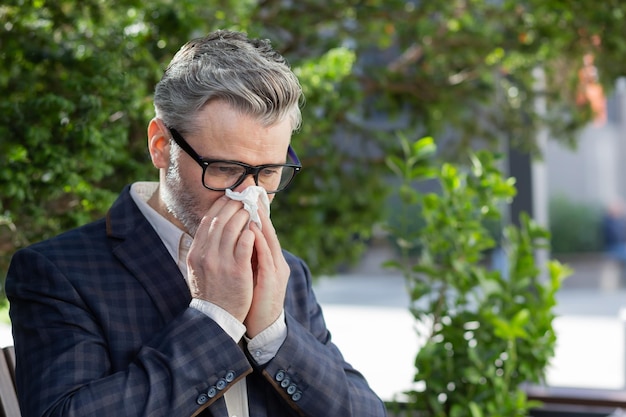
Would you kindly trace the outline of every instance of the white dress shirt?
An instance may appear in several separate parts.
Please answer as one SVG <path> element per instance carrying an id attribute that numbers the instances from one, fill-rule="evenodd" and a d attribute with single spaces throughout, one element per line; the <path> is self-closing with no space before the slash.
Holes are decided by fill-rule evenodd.
<path id="1" fill-rule="evenodd" d="M 180 229 L 146 203 L 156 190 L 158 186 L 158 182 L 137 182 L 132 184 L 130 194 L 142 213 L 155 230 L 179 268 L 186 281 L 188 277 L 186 258 L 193 239 L 190 235 Z M 278 319 L 269 327 L 252 339 L 246 337 L 247 347 L 251 355 L 259 365 L 265 364 L 275 356 L 286 337 L 287 330 L 283 311 Z M 192 299 L 190 306 L 202 312 L 219 324 L 230 337 L 237 343 L 245 336 L 246 327 L 229 313 L 215 304 L 199 299 Z M 229 415 L 233 417 L 249 417 L 246 380 L 242 379 L 225 392 L 224 396 Z"/>

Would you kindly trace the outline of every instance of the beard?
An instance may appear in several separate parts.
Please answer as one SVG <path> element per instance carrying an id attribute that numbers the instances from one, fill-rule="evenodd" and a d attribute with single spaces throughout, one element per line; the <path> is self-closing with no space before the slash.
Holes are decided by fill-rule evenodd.
<path id="1" fill-rule="evenodd" d="M 163 201 L 169 213 L 182 223 L 188 233 L 194 237 L 201 221 L 203 216 L 198 213 L 203 213 L 206 211 L 199 200 L 199 198 L 187 190 L 194 189 L 184 180 L 180 174 L 177 154 L 176 156 L 174 152 L 171 155 L 169 167 L 168 167 L 164 186 L 161 191 Z"/>

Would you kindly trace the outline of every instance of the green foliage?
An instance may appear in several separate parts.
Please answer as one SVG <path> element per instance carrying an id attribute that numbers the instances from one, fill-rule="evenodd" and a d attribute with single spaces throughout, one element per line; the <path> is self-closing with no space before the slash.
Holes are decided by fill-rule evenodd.
<path id="1" fill-rule="evenodd" d="M 342 138 L 344 146 L 333 135 L 341 125 L 359 93 L 356 85 L 347 80 L 352 72 L 355 59 L 354 52 L 346 48 L 336 47 L 318 57 L 304 60 L 294 70 L 302 84 L 307 103 L 303 110 L 304 125 L 293 139 L 305 169 L 298 176 L 293 187 L 282 193 L 273 202 L 273 211 L 282 214 L 272 218 L 280 234 L 283 245 L 306 259 L 316 273 L 333 272 L 336 265 L 352 263 L 359 258 L 371 233 L 371 226 L 379 220 L 380 213 L 372 198 L 386 195 L 384 177 L 375 174 L 381 170 L 371 166 L 368 156 L 354 150 L 349 138 Z"/>
<path id="2" fill-rule="evenodd" d="M 364 72 L 367 88 L 380 94 L 381 99 L 373 102 L 372 109 L 410 108 L 410 116 L 421 128 L 418 132 L 441 137 L 442 128 L 452 128 L 456 140 L 440 150 L 448 157 L 461 156 L 469 143 L 479 140 L 491 142 L 504 139 L 524 149 L 535 150 L 536 128 L 547 125 L 552 137 L 565 141 L 572 140 L 572 134 L 589 116 L 588 112 L 575 106 L 578 74 L 584 52 L 597 53 L 600 78 L 608 89 L 618 76 L 626 72 L 623 65 L 611 66 L 610 62 L 621 62 L 621 56 L 626 50 L 625 37 L 613 35 L 622 32 L 626 11 L 626 3 L 611 0 L 597 7 L 591 3 L 535 0 L 471 1 L 368 1 L 366 6 L 356 8 L 363 18 L 358 21 L 363 23 L 367 14 L 369 22 L 359 27 L 357 38 L 364 49 L 376 45 L 380 50 L 396 52 L 385 54 L 385 65 L 373 59 Z M 547 100 L 546 114 L 537 113 L 535 100 L 540 97 Z M 546 85 L 538 87 L 536 69 L 542 68 L 546 75 Z M 593 46 L 593 34 L 601 38 L 601 47 Z"/>
<path id="3" fill-rule="evenodd" d="M 315 273 L 332 272 L 336 266 L 358 258 L 374 224 L 382 218 L 381 204 L 390 191 L 383 156 L 402 152 L 389 133 L 397 127 L 439 136 L 445 129 L 453 137 L 441 151 L 451 160 L 471 143 L 493 144 L 496 137 L 533 150 L 536 129 L 546 122 L 560 141 L 589 118 L 588 110 L 574 106 L 576 76 L 583 52 L 590 50 L 590 36 L 597 33 L 603 41 L 595 59 L 602 79 L 608 87 L 623 70 L 626 39 L 621 35 L 626 13 L 626 3 L 616 1 L 567 3 L 560 0 L 412 2 L 401 0 L 283 1 L 226 0 L 214 3 L 198 0 L 113 1 L 91 0 L 9 0 L 0 5 L 0 139 L 0 271 L 15 249 L 102 216 L 123 185 L 136 180 L 157 179 L 146 152 L 146 126 L 153 114 L 151 99 L 153 88 L 174 52 L 188 39 L 218 28 L 242 29 L 257 37 L 267 37 L 287 57 L 300 78 L 306 95 L 303 127 L 293 140 L 305 168 L 289 191 L 275 199 L 276 224 L 283 246 L 304 257 Z M 546 70 L 546 90 L 537 92 L 533 70 L 539 66 Z M 534 100 L 539 93 L 549 101 L 548 114 L 537 115 Z"/>
<path id="4" fill-rule="evenodd" d="M 519 385 L 526 382 L 539 382 L 554 352 L 556 336 L 552 324 L 554 317 L 555 295 L 569 270 L 555 261 L 548 262 L 547 269 L 535 262 L 536 250 L 546 249 L 550 234 L 525 215 L 521 215 L 519 228 L 509 224 L 498 243 L 484 225 L 487 218 L 499 218 L 499 207 L 510 200 L 516 193 L 513 179 L 503 177 L 492 154 L 483 151 L 470 154 L 469 164 L 438 163 L 432 156 L 435 150 L 432 138 L 425 138 L 411 144 L 403 137 L 404 158 L 388 158 L 392 171 L 402 180 L 403 200 L 409 207 L 419 202 L 422 212 L 405 212 L 403 216 L 424 218 L 424 225 L 416 234 L 407 234 L 403 228 L 391 228 L 390 232 L 405 250 L 404 260 L 388 264 L 403 270 L 411 298 L 411 311 L 423 330 L 418 336 L 425 341 L 415 359 L 417 389 L 409 393 L 411 405 L 425 416 L 449 417 L 506 416 L 525 416 L 532 405 Z M 506 266 L 501 270 L 493 270 L 485 266 L 485 252 L 500 245 L 506 256 Z M 440 187 L 438 192 L 421 193 L 415 185 L 427 178 L 434 178 Z M 421 248 L 417 258 L 409 256 L 408 249 L 416 246 Z"/>
<path id="5" fill-rule="evenodd" d="M 590 252 L 600 252 L 604 250 L 603 246 L 602 225 L 603 208 L 598 204 L 584 203 L 577 203 L 570 200 L 563 196 L 558 196 L 551 199 L 549 206 L 549 222 L 551 234 L 551 242 L 552 252 L 556 254 L 560 254 Z"/>
<path id="6" fill-rule="evenodd" d="M 141 2 L 136 0 L 123 0 L 114 2 L 61 0 L 56 2 L 15 2 L 0 6 L 0 53 L 5 64 L 0 70 L 0 83 L 3 93 L 0 104 L 0 269 L 4 270 L 9 257 L 15 249 L 102 216 L 123 186 L 132 181 L 158 178 L 147 156 L 145 127 L 153 114 L 151 99 L 153 89 L 167 63 L 182 44 L 191 38 L 218 28 L 246 30 L 253 36 L 271 36 L 276 48 L 286 53 L 291 46 L 271 31 L 277 24 L 264 26 L 264 21 L 276 11 L 270 3 L 262 10 L 255 1 L 227 1 L 212 5 L 197 0 Z M 290 191 L 276 200 L 276 224 L 284 246 L 306 258 L 315 272 L 331 271 L 337 264 L 357 258 L 378 216 L 370 192 L 383 193 L 383 184 L 376 175 L 368 177 L 363 155 L 351 155 L 349 149 L 326 156 L 332 144 L 331 135 L 359 95 L 355 84 L 345 79 L 351 74 L 355 52 L 325 40 L 316 50 L 291 52 L 307 98 L 307 104 L 304 110 L 305 124 L 293 143 L 306 167 Z M 345 192 L 346 187 L 356 191 L 352 195 Z"/>

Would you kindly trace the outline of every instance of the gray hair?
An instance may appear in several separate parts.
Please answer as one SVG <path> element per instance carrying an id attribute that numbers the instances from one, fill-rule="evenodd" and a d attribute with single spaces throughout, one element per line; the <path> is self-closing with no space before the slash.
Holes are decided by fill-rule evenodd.
<path id="1" fill-rule="evenodd" d="M 155 89 L 154 104 L 156 114 L 167 126 L 176 128 L 182 132 L 188 132 L 194 128 L 194 116 L 211 100 L 223 100 L 235 109 L 243 113 L 257 118 L 267 127 L 290 117 L 293 130 L 299 129 L 301 121 L 300 105 L 302 98 L 302 89 L 297 79 L 283 56 L 273 50 L 268 40 L 251 39 L 244 33 L 220 30 L 203 37 L 192 40 L 183 46 L 175 55 Z"/>

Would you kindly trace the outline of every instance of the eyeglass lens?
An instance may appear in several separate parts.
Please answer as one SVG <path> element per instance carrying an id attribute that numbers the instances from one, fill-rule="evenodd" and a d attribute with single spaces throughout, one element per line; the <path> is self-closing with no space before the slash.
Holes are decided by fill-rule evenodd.
<path id="1" fill-rule="evenodd" d="M 256 168 L 247 168 L 241 165 L 233 163 L 220 161 L 215 161 L 206 165 L 203 180 L 206 187 L 217 189 L 227 189 L 235 186 L 243 180 L 245 176 L 252 174 L 255 180 L 256 184 L 266 189 L 267 192 L 274 192 L 279 191 L 286 187 L 295 175 L 295 168 L 287 166 L 277 165 L 268 165 Z"/>

